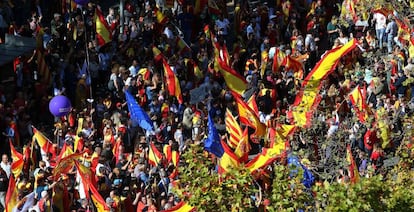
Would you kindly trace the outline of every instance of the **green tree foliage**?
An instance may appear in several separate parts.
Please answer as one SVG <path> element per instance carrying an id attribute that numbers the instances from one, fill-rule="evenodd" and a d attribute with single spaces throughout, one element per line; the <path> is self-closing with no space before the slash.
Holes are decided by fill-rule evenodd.
<path id="1" fill-rule="evenodd" d="M 231 172 L 220 175 L 215 171 L 215 163 L 210 159 L 199 145 L 192 145 L 188 151 L 182 154 L 186 164 L 179 168 L 179 186 L 174 189 L 179 198 L 185 201 L 189 204 L 197 208 L 197 211 L 247 211 L 253 208 L 255 203 L 252 200 L 251 196 L 256 196 L 258 190 L 250 173 L 245 168 L 238 168 L 231 171 Z"/>

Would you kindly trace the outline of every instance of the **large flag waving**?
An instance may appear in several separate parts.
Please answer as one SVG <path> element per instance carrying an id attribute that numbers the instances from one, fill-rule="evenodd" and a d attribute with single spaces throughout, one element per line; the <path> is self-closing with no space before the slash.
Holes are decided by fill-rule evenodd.
<path id="1" fill-rule="evenodd" d="M 313 114 L 313 110 L 317 107 L 321 99 L 319 94 L 321 83 L 335 68 L 340 58 L 347 53 L 355 48 L 357 43 L 356 39 L 353 39 L 341 47 L 336 48 L 328 51 L 307 76 L 303 82 L 301 90 L 297 96 L 293 105 L 293 108 L 289 111 L 288 115 L 292 120 L 296 126 L 306 127 L 310 125 L 310 122 Z"/>
<path id="2" fill-rule="evenodd" d="M 94 19 L 95 19 L 96 30 L 98 43 L 99 46 L 102 46 L 112 41 L 112 34 L 110 28 L 103 15 L 101 10 L 98 8 L 96 8 L 95 13 Z"/>
<path id="3" fill-rule="evenodd" d="M 221 142 L 221 144 L 223 148 L 224 151 L 222 156 L 219 161 L 219 166 L 218 173 L 221 173 L 230 172 L 228 171 L 234 168 L 240 166 L 240 162 L 238 158 L 224 142 Z"/>
<path id="4" fill-rule="evenodd" d="M 10 145 L 10 147 L 12 160 L 11 167 L 11 171 L 14 176 L 17 177 L 21 174 L 23 168 L 24 162 L 23 155 L 16 150 L 13 144 L 10 139 L 9 143 Z"/>
<path id="5" fill-rule="evenodd" d="M 161 152 L 157 149 L 155 145 L 151 142 L 149 147 L 148 160 L 149 163 L 154 166 L 159 166 L 157 165 L 161 164 L 163 156 Z"/>
<path id="6" fill-rule="evenodd" d="M 242 95 L 247 88 L 247 83 L 245 79 L 238 73 L 233 69 L 227 65 L 225 61 L 222 60 L 218 57 L 216 57 L 216 60 L 218 60 L 218 68 L 221 74 L 222 74 L 228 88 L 232 91 L 240 95 Z"/>
<path id="7" fill-rule="evenodd" d="M 133 96 L 127 91 L 125 91 L 125 94 L 129 112 L 130 112 L 131 120 L 138 124 L 140 127 L 146 130 L 151 132 L 154 131 L 153 123 L 146 112 L 140 107 Z"/>
<path id="8" fill-rule="evenodd" d="M 95 187 L 96 186 L 90 185 L 90 189 L 91 195 L 90 194 L 93 203 L 96 208 L 98 212 L 110 212 L 111 210 L 107 205 L 105 201 L 99 192 Z"/>

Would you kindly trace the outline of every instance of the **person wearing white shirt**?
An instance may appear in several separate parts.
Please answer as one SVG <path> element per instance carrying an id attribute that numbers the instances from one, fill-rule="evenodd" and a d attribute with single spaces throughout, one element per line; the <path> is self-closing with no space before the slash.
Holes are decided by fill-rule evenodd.
<path id="1" fill-rule="evenodd" d="M 2 160 L 0 164 L 1 168 L 6 172 L 8 178 L 10 178 L 11 171 L 11 167 L 8 156 L 5 154 L 2 155 Z"/>
<path id="2" fill-rule="evenodd" d="M 132 64 L 129 68 L 128 70 L 130 71 L 130 75 L 133 77 L 135 77 L 137 75 L 139 67 L 138 64 L 138 62 L 135 58 L 132 62 Z"/>
<path id="3" fill-rule="evenodd" d="M 374 13 L 373 17 L 372 22 L 375 22 L 376 37 L 377 37 L 379 43 L 379 47 L 381 50 L 383 46 L 383 42 L 385 38 L 386 22 L 386 17 L 382 13 L 376 12 L 378 13 Z"/>

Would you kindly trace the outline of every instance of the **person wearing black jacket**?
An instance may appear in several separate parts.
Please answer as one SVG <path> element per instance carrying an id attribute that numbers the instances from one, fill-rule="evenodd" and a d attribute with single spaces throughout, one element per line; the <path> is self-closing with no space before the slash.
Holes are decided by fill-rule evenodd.
<path id="1" fill-rule="evenodd" d="M 0 205 L 1 203 L 0 208 L 1 206 L 4 211 L 6 205 L 5 204 L 5 199 L 8 187 L 8 183 L 9 179 L 8 180 L 7 174 L 1 167 L 0 169 Z"/>

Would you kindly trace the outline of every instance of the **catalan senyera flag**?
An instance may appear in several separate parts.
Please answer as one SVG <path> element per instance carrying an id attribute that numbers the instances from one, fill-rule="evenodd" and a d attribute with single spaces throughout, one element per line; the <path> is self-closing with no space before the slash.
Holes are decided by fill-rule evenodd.
<path id="1" fill-rule="evenodd" d="M 223 154 L 219 160 L 219 164 L 218 173 L 220 174 L 225 173 L 234 168 L 240 166 L 240 162 L 238 159 L 238 158 L 227 145 L 225 142 L 221 141 L 221 143 L 223 147 L 224 152 Z"/>
<path id="2" fill-rule="evenodd" d="M 148 161 L 151 165 L 156 166 L 160 164 L 161 164 L 163 156 L 161 152 L 157 149 L 153 143 L 150 143 L 148 157 Z"/>
<path id="3" fill-rule="evenodd" d="M 335 68 L 340 58 L 355 48 L 357 43 L 356 39 L 353 39 L 346 44 L 342 46 L 328 51 L 307 76 L 303 82 L 302 86 L 300 91 L 296 97 L 292 109 L 288 112 L 288 116 L 296 126 L 305 127 L 309 126 L 311 122 L 312 115 L 315 108 L 319 103 L 321 99 L 319 94 L 322 80 L 324 80 Z"/>
<path id="4" fill-rule="evenodd" d="M 183 201 L 179 202 L 178 204 L 171 208 L 166 210 L 160 211 L 163 212 L 194 212 L 197 210 L 192 206 L 191 206 L 187 203 Z"/>
<path id="5" fill-rule="evenodd" d="M 247 83 L 245 79 L 238 73 L 226 64 L 223 60 L 216 58 L 216 60 L 218 59 L 219 70 L 223 77 L 225 81 L 228 88 L 232 91 L 240 95 L 242 95 L 247 88 Z"/>
<path id="6" fill-rule="evenodd" d="M 167 23 L 168 19 L 163 13 L 163 12 L 158 9 L 160 8 L 155 7 L 154 10 L 155 15 L 157 22 L 158 23 L 162 25 L 165 25 L 163 24 Z"/>
<path id="7" fill-rule="evenodd" d="M 348 143 L 347 147 L 346 158 L 349 164 L 349 169 L 350 179 L 352 183 L 355 183 L 359 181 L 359 174 L 356 163 L 353 157 L 350 145 Z"/>
<path id="8" fill-rule="evenodd" d="M 11 165 L 11 171 L 14 176 L 18 178 L 21 173 L 23 168 L 24 163 L 23 154 L 19 153 L 15 148 L 13 144 L 10 139 L 9 143 L 10 145 L 10 146 L 12 162 Z"/>
<path id="9" fill-rule="evenodd" d="M 359 85 L 353 89 L 349 94 L 349 98 L 352 104 L 358 118 L 362 123 L 365 123 L 368 117 L 368 115 L 366 111 L 367 106 L 366 103 L 366 97 L 363 96 L 363 91 L 362 93 L 361 89 Z"/>
<path id="10" fill-rule="evenodd" d="M 36 140 L 41 149 L 42 155 L 43 158 L 46 154 L 50 153 L 52 154 L 52 158 L 56 158 L 56 151 L 53 146 L 53 143 L 47 138 L 39 131 L 34 127 L 32 126 L 34 136 L 33 134 L 33 136 Z"/>
<path id="11" fill-rule="evenodd" d="M 170 66 L 166 60 L 164 59 L 162 60 L 163 64 L 166 80 L 168 91 L 171 96 L 175 96 L 177 99 L 179 104 L 183 104 L 183 100 L 181 92 L 180 83 L 178 79 L 172 70 Z"/>
<path id="12" fill-rule="evenodd" d="M 98 8 L 96 8 L 94 17 L 96 29 L 98 44 L 99 46 L 103 46 L 108 43 L 112 41 L 112 33 L 109 26 L 104 17 L 101 10 Z"/>
<path id="13" fill-rule="evenodd" d="M 226 131 L 227 131 L 229 135 L 227 143 L 232 148 L 236 148 L 241 140 L 242 140 L 243 132 L 236 118 L 237 117 L 234 117 L 231 111 L 227 108 L 225 116 Z"/>
<path id="14" fill-rule="evenodd" d="M 44 54 L 39 50 L 36 51 L 37 57 L 37 68 L 39 73 L 41 77 L 41 82 L 45 83 L 46 85 L 50 85 L 52 78 L 52 76 L 48 66 L 44 58 Z"/>
<path id="15" fill-rule="evenodd" d="M 105 201 L 99 192 L 96 188 L 95 186 L 91 185 L 89 186 L 91 194 L 90 196 L 92 201 L 94 205 L 97 210 L 97 211 L 102 212 L 110 212 L 111 210 L 107 205 Z"/>
<path id="16" fill-rule="evenodd" d="M 14 176 L 12 175 L 10 175 L 8 188 L 5 199 L 6 207 L 6 212 L 11 212 L 18 202 L 18 190 L 16 186 L 16 182 Z"/>
<path id="17" fill-rule="evenodd" d="M 239 113 L 239 117 L 240 121 L 250 126 L 256 130 L 254 134 L 259 137 L 265 136 L 266 132 L 266 125 L 263 123 L 261 123 L 259 118 L 253 109 L 248 106 L 241 98 L 241 97 L 234 93 L 233 94 L 233 95 L 236 101 Z"/>

